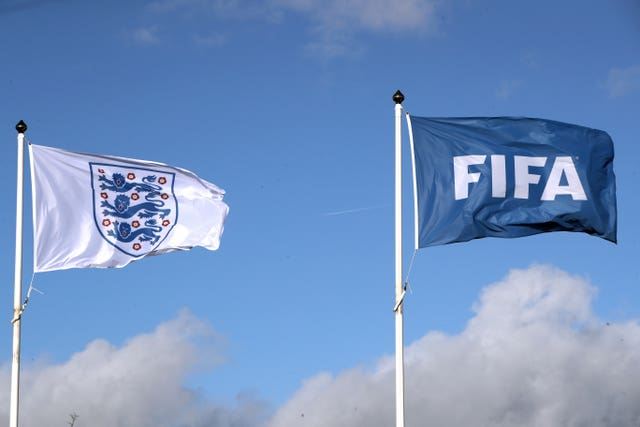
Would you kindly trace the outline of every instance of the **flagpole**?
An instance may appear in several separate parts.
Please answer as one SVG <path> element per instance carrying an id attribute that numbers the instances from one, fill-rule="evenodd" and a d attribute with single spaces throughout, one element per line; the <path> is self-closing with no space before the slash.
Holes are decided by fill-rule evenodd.
<path id="1" fill-rule="evenodd" d="M 14 316 L 12 321 L 13 325 L 13 349 L 10 402 L 10 427 L 18 427 L 18 422 L 19 390 L 20 356 L 21 318 L 22 308 L 22 255 L 23 233 L 23 200 L 24 178 L 24 134 L 27 130 L 27 126 L 22 120 L 15 126 L 18 132 L 17 175 L 16 221 L 15 259 L 14 282 Z"/>
<path id="2" fill-rule="evenodd" d="M 392 98 L 395 103 L 395 305 L 394 309 L 395 313 L 395 340 L 396 362 L 396 427 L 404 427 L 404 357 L 403 334 L 403 304 L 404 292 L 402 280 L 402 160 L 401 129 L 402 103 L 404 100 L 404 96 L 398 89 Z"/>

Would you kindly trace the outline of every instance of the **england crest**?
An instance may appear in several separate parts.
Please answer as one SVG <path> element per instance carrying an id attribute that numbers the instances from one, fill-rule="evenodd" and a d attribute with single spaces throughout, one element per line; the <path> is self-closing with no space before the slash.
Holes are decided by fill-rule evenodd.
<path id="1" fill-rule="evenodd" d="M 172 230 L 178 220 L 178 206 L 174 191 L 175 173 L 138 167 L 89 162 L 91 173 L 91 182 L 93 193 L 93 209 L 96 227 L 103 238 L 122 252 L 134 257 L 140 257 L 156 249 Z"/>

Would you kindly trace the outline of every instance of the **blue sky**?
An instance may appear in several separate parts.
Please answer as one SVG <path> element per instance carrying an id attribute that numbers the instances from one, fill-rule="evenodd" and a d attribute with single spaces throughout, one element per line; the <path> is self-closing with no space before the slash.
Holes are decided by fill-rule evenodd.
<path id="1" fill-rule="evenodd" d="M 33 285 L 46 294 L 34 293 L 23 319 L 22 426 L 64 423 L 77 412 L 76 426 L 202 426 L 389 425 L 393 419 L 394 286 L 393 281 L 393 92 L 403 90 L 407 112 L 425 116 L 531 116 L 605 129 L 615 141 L 618 196 L 618 245 L 577 233 L 552 233 L 520 239 L 487 239 L 421 250 L 416 256 L 405 306 L 405 341 L 407 348 L 407 424 L 433 419 L 435 425 L 467 425 L 481 419 L 488 425 L 562 425 L 606 419 L 607 425 L 629 425 L 638 421 L 640 325 L 638 193 L 635 185 L 640 175 L 637 116 L 640 111 L 640 8 L 634 0 L 551 2 L 388 0 L 173 0 L 114 2 L 10 0 L 0 2 L 0 45 L 4 56 L 0 73 L 0 134 L 5 141 L 0 170 L 6 204 L 2 212 L 0 271 L 6 322 L 0 333 L 3 345 L 0 417 L 8 417 L 15 208 L 15 124 L 22 118 L 29 126 L 26 136 L 34 143 L 71 150 L 153 160 L 186 168 L 225 189 L 230 212 L 219 251 L 195 250 L 146 259 L 117 270 L 75 270 L 38 274 Z M 405 128 L 405 264 L 411 256 L 412 212 L 407 133 Z M 31 223 L 26 210 L 24 289 L 31 278 Z"/>

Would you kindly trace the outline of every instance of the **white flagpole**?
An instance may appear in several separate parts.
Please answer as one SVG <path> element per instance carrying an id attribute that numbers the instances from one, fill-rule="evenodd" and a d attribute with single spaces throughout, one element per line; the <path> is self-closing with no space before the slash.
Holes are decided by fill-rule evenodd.
<path id="1" fill-rule="evenodd" d="M 404 100 L 404 95 L 398 90 L 393 96 L 395 107 L 395 305 L 394 309 L 395 313 L 395 335 L 396 367 L 396 427 L 404 427 L 404 374 L 403 321 L 403 304 L 404 292 L 402 280 L 402 160 L 401 129 L 402 103 Z"/>
<path id="2" fill-rule="evenodd" d="M 15 126 L 18 132 L 17 175 L 16 221 L 15 259 L 14 282 L 14 316 L 12 321 L 13 325 L 13 348 L 10 405 L 10 427 L 18 427 L 19 387 L 20 361 L 20 345 L 21 325 L 22 303 L 22 254 L 23 232 L 23 200 L 24 178 L 24 134 L 27 130 L 27 126 L 22 120 Z"/>

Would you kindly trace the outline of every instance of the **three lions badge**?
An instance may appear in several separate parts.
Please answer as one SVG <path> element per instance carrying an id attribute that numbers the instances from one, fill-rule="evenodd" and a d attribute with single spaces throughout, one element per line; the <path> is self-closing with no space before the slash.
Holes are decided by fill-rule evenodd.
<path id="1" fill-rule="evenodd" d="M 93 193 L 93 207 L 95 223 L 102 237 L 122 252 L 134 257 L 140 257 L 156 249 L 168 235 L 177 222 L 178 214 L 178 204 L 173 190 L 175 173 L 143 168 L 90 162 L 91 178 Z"/>

